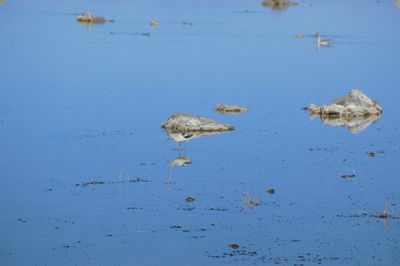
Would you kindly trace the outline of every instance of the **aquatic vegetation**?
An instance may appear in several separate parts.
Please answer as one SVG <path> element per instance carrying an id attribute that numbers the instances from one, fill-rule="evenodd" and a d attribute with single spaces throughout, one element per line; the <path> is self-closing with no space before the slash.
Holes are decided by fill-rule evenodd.
<path id="1" fill-rule="evenodd" d="M 161 127 L 169 132 L 175 133 L 202 132 L 217 132 L 230 131 L 234 130 L 233 126 L 225 124 L 220 123 L 200 116 L 191 115 L 179 113 L 174 113 L 163 126 Z"/>
<path id="2" fill-rule="evenodd" d="M 244 107 L 237 106 L 233 105 L 229 105 L 219 104 L 216 107 L 216 111 L 221 114 L 236 114 L 244 112 L 248 112 L 248 108 Z"/>
<path id="3" fill-rule="evenodd" d="M 90 24 L 102 24 L 106 23 L 106 19 L 102 17 L 97 17 L 93 16 L 90 12 L 86 12 L 77 16 L 77 21 L 81 23 Z"/>

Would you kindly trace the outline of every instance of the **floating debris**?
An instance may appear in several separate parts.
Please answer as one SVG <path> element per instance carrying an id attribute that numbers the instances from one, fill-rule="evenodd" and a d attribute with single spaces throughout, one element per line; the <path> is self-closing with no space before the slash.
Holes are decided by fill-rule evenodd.
<path id="1" fill-rule="evenodd" d="M 86 182 L 78 183 L 74 185 L 78 186 L 86 186 L 93 185 L 112 184 L 125 184 L 132 183 L 147 182 L 151 182 L 150 180 L 141 178 L 135 178 L 131 179 L 115 181 L 103 181 L 97 180 Z"/>
<path id="2" fill-rule="evenodd" d="M 247 192 L 244 196 L 243 194 L 242 200 L 246 208 L 251 209 L 252 209 L 262 204 L 261 200 L 254 198 L 248 193 Z"/>
<path id="3" fill-rule="evenodd" d="M 304 39 L 305 37 L 305 35 L 303 34 L 298 34 L 300 35 L 295 35 L 294 38 L 299 39 Z"/>
<path id="4" fill-rule="evenodd" d="M 169 162 L 169 166 L 172 167 L 185 167 L 193 163 L 192 162 L 188 157 L 180 156 L 182 157 L 179 157 Z"/>
<path id="5" fill-rule="evenodd" d="M 224 124 L 202 117 L 198 116 L 179 113 L 174 113 L 162 127 L 169 132 L 176 133 L 199 132 L 216 132 L 231 131 L 235 129 L 230 125 Z"/>
<path id="6" fill-rule="evenodd" d="M 171 225 L 170 228 L 173 229 L 180 229 L 183 227 L 180 225 Z"/>
<path id="7" fill-rule="evenodd" d="M 347 127 L 351 133 L 359 133 L 371 124 L 379 119 L 382 112 L 382 108 L 379 103 L 367 97 L 361 90 L 353 89 L 347 96 L 341 97 L 333 100 L 331 104 L 319 107 L 311 103 L 309 107 L 309 114 L 312 116 L 320 116 L 322 122 L 329 125 Z"/>
<path id="8" fill-rule="evenodd" d="M 106 23 L 106 19 L 102 17 L 94 17 L 90 12 L 86 12 L 86 13 L 81 14 L 77 16 L 77 21 L 82 23 L 89 24 L 102 24 Z"/>
<path id="9" fill-rule="evenodd" d="M 275 194 L 275 189 L 273 188 L 271 188 L 266 191 L 270 194 Z"/>
<path id="10" fill-rule="evenodd" d="M 353 169 L 353 173 L 349 175 L 342 175 L 341 177 L 342 179 L 355 178 L 356 176 L 355 172 Z"/>
<path id="11" fill-rule="evenodd" d="M 192 26 L 195 24 L 193 22 L 183 21 L 182 20 L 182 25 L 183 25 L 187 26 L 185 25 Z"/>
<path id="12" fill-rule="evenodd" d="M 367 153 L 368 157 L 375 157 L 375 153 L 373 152 L 368 152 L 367 150 L 366 155 Z"/>
<path id="13" fill-rule="evenodd" d="M 158 22 L 154 20 L 150 22 L 150 26 L 154 28 L 158 27 L 159 26 L 159 22 Z"/>
<path id="14" fill-rule="evenodd" d="M 185 200 L 185 201 L 190 203 L 194 201 L 195 199 L 191 197 L 187 197 Z"/>
<path id="15" fill-rule="evenodd" d="M 216 111 L 221 114 L 236 114 L 244 112 L 248 112 L 248 108 L 244 107 L 237 106 L 233 105 L 229 105 L 219 104 L 216 107 Z"/>
<path id="16" fill-rule="evenodd" d="M 297 3 L 288 1 L 289 0 L 263 0 L 262 2 L 262 6 L 278 10 L 281 10 L 286 9 L 291 6 L 295 6 L 298 5 Z"/>

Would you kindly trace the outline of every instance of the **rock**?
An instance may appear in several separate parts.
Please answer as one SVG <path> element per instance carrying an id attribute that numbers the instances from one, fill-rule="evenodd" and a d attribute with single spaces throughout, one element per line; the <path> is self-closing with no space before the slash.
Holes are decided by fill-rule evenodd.
<path id="1" fill-rule="evenodd" d="M 368 151 L 365 153 L 369 156 L 367 157 L 375 157 L 375 153 L 374 152 L 370 152 Z"/>
<path id="2" fill-rule="evenodd" d="M 297 4 L 298 3 L 287 1 L 289 0 L 263 0 L 262 3 L 263 6 L 265 7 L 269 7 L 273 9 L 284 9 L 291 6 L 296 6 Z"/>
<path id="3" fill-rule="evenodd" d="M 91 24 L 102 24 L 106 23 L 106 19 L 102 17 L 95 17 L 89 12 L 87 12 L 77 16 L 77 21 L 82 23 Z"/>
<path id="4" fill-rule="evenodd" d="M 155 21 L 151 21 L 150 26 L 155 28 L 156 27 L 160 26 L 159 25 L 159 22 L 158 22 L 154 20 Z"/>
<path id="5" fill-rule="evenodd" d="M 184 200 L 189 203 L 190 203 L 194 201 L 195 199 L 191 197 L 188 197 Z"/>
<path id="6" fill-rule="evenodd" d="M 218 132 L 231 131 L 235 129 L 230 125 L 224 124 L 202 117 L 198 116 L 179 113 L 174 113 L 162 127 L 162 128 L 166 130 L 170 133 L 183 133 L 188 134 L 188 137 L 191 133 L 202 132 Z"/>
<path id="7" fill-rule="evenodd" d="M 377 102 L 372 100 L 365 95 L 361 90 L 354 89 L 346 96 L 334 99 L 332 103 L 328 105 L 324 105 L 319 107 L 311 103 L 309 109 L 310 114 L 315 115 L 334 117 L 365 117 L 373 115 L 378 116 L 382 113 L 382 108 Z"/>
<path id="8" fill-rule="evenodd" d="M 229 244 L 228 246 L 233 249 L 238 249 L 240 246 L 238 244 L 234 243 L 233 244 Z"/>
<path id="9" fill-rule="evenodd" d="M 380 116 L 382 112 L 382 108 L 376 101 L 372 100 L 359 90 L 353 89 L 347 96 L 341 97 L 333 100 L 331 104 L 319 107 L 312 103 L 309 105 L 309 112 L 312 117 L 316 116 L 320 116 L 321 121 L 325 124 L 347 128 L 352 133 L 359 133 L 369 126 L 370 124 L 379 120 Z"/>
<path id="10" fill-rule="evenodd" d="M 248 109 L 246 107 L 242 107 L 231 105 L 218 104 L 216 107 L 216 111 L 221 114 L 233 113 L 234 114 L 245 112 L 248 112 Z"/>
<path id="11" fill-rule="evenodd" d="M 273 188 L 269 189 L 266 191 L 270 194 L 275 194 L 275 189 Z"/>

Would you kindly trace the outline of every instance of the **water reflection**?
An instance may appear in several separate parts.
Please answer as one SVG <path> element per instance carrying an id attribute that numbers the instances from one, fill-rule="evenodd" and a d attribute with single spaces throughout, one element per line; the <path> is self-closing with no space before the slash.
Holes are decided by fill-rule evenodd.
<path id="1" fill-rule="evenodd" d="M 363 116 L 357 117 L 341 117 L 327 116 L 311 115 L 311 117 L 312 121 L 315 117 L 320 117 L 321 122 L 324 124 L 336 127 L 343 127 L 347 129 L 353 134 L 357 134 L 361 132 L 371 125 L 373 123 L 377 123 L 375 122 L 379 121 L 380 116 L 378 115 Z"/>
<path id="2" fill-rule="evenodd" d="M 216 135 L 224 133 L 225 132 L 212 132 L 214 131 L 206 132 L 187 132 L 177 133 L 169 132 L 167 131 L 169 138 L 169 139 L 179 143 L 187 142 L 196 138 Z"/>
<path id="3" fill-rule="evenodd" d="M 169 162 L 169 166 L 172 167 L 185 167 L 191 164 L 192 164 L 192 162 L 188 157 L 184 156 L 180 156 L 175 159 L 170 161 Z"/>

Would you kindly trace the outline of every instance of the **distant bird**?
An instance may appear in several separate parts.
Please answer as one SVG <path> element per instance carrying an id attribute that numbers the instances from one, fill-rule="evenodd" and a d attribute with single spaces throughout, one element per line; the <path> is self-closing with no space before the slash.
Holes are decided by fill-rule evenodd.
<path id="1" fill-rule="evenodd" d="M 330 40 L 328 39 L 321 39 L 319 33 L 317 33 L 313 36 L 316 38 L 317 42 L 317 47 L 318 49 L 323 46 L 325 47 L 329 47 L 330 45 Z"/>

